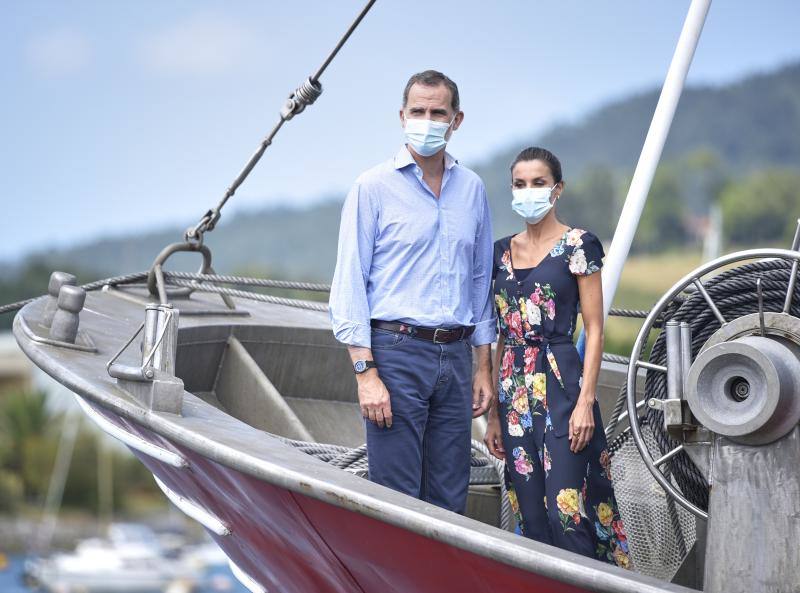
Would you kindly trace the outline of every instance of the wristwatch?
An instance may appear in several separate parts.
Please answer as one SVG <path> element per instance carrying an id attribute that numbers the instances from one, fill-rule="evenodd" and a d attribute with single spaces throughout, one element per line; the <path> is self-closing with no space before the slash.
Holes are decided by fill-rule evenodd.
<path id="1" fill-rule="evenodd" d="M 377 368 L 377 364 L 372 360 L 356 360 L 353 366 L 355 374 L 361 374 L 365 372 L 371 368 Z"/>

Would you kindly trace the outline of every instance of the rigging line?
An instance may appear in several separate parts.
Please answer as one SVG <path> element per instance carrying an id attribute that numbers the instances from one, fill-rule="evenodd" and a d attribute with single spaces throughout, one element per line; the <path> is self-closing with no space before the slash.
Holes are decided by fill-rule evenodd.
<path id="1" fill-rule="evenodd" d="M 203 234 L 214 229 L 221 215 L 221 210 L 255 167 L 284 123 L 303 111 L 308 106 L 314 103 L 321 94 L 323 89 L 319 81 L 320 77 L 350 37 L 377 0 L 369 0 L 315 74 L 302 83 L 289 97 L 280 112 L 280 119 L 254 152 L 232 184 L 228 188 L 217 206 L 206 212 L 195 226 L 188 229 L 185 234 L 186 240 L 202 241 Z"/>
<path id="2" fill-rule="evenodd" d="M 308 282 L 287 280 L 281 280 L 230 275 L 207 274 L 171 271 L 164 271 L 164 276 L 169 282 L 173 279 L 190 280 L 196 280 L 213 284 L 233 284 L 247 286 L 301 290 L 313 292 L 330 292 L 331 288 L 330 284 Z"/>
<path id="3" fill-rule="evenodd" d="M 280 297 L 247 291 L 203 284 L 198 284 L 194 282 L 175 279 L 171 279 L 169 283 L 177 286 L 190 287 L 195 291 L 200 292 L 207 292 L 263 302 L 324 312 L 328 311 L 328 303 L 309 301 Z"/>
<path id="4" fill-rule="evenodd" d="M 118 285 L 135 283 L 147 278 L 148 272 L 139 272 L 135 273 L 112 277 L 88 283 L 80 286 L 87 292 L 99 289 L 106 285 L 114 286 Z M 42 296 L 36 296 L 28 299 L 0 306 L 0 314 L 16 311 Z"/>
<path id="5" fill-rule="evenodd" d="M 356 18 L 325 61 L 311 78 L 311 82 L 317 82 L 321 76 L 357 27 L 372 7 L 377 0 L 369 0 L 360 13 Z"/>

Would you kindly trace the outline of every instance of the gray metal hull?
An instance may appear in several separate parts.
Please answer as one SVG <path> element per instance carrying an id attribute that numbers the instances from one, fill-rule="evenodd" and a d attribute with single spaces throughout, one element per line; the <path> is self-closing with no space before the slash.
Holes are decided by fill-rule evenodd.
<path id="1" fill-rule="evenodd" d="M 190 303 L 175 303 L 181 310 L 176 370 L 184 385 L 181 415 L 151 411 L 108 375 L 104 365 L 138 327 L 144 310 L 137 290 L 89 292 L 79 324 L 96 348 L 95 352 L 67 349 L 36 341 L 34 328 L 45 307 L 43 298 L 28 305 L 16 317 L 13 330 L 21 348 L 39 367 L 86 401 L 109 424 L 156 446 L 184 463 L 168 463 L 140 450 L 134 452 L 172 494 L 178 496 L 189 508 L 204 511 L 213 536 L 254 590 L 307 591 L 423 591 L 495 589 L 509 591 L 687 592 L 691 589 L 652 579 L 511 534 L 492 525 L 443 510 L 385 488 L 331 466 L 292 448 L 263 431 L 294 436 L 303 428 L 316 440 L 346 442 L 360 426 L 346 350 L 332 339 L 326 314 L 249 301 L 236 302 L 249 316 L 230 316 L 211 298 L 193 296 Z M 472 499 L 474 514 L 480 515 L 493 501 L 479 492 Z M 337 422 L 303 422 L 310 409 Z M 139 352 L 128 352 L 121 359 L 135 365 Z"/>

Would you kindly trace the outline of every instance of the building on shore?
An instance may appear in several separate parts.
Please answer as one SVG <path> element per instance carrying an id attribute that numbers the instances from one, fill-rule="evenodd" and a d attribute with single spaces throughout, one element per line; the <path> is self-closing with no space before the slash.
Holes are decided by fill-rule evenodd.
<path id="1" fill-rule="evenodd" d="M 23 354 L 10 331 L 0 332 L 0 396 L 15 391 L 26 391 L 34 389 L 34 366 L 28 358 Z"/>

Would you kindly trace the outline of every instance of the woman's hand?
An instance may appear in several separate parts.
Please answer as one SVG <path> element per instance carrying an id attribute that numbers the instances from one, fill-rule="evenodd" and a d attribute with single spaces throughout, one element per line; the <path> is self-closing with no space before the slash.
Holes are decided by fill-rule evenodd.
<path id="1" fill-rule="evenodd" d="M 590 402 L 580 397 L 578 401 L 569 421 L 569 431 L 570 449 L 573 453 L 577 453 L 584 449 L 593 436 L 595 426 L 593 415 L 593 400 Z"/>
<path id="2" fill-rule="evenodd" d="M 597 380 L 601 364 L 603 344 L 603 307 L 602 284 L 600 274 L 595 273 L 588 275 L 577 276 L 581 311 L 586 341 L 586 346 L 583 364 L 583 379 L 578 402 L 570 418 L 569 427 L 570 448 L 572 452 L 576 453 L 582 450 L 592 438 L 594 431 L 594 422 L 593 409 Z"/>
<path id="3" fill-rule="evenodd" d="M 505 451 L 502 442 L 502 435 L 500 421 L 495 408 L 491 408 L 487 420 L 487 429 L 483 440 L 490 453 L 500 460 L 505 461 Z"/>

